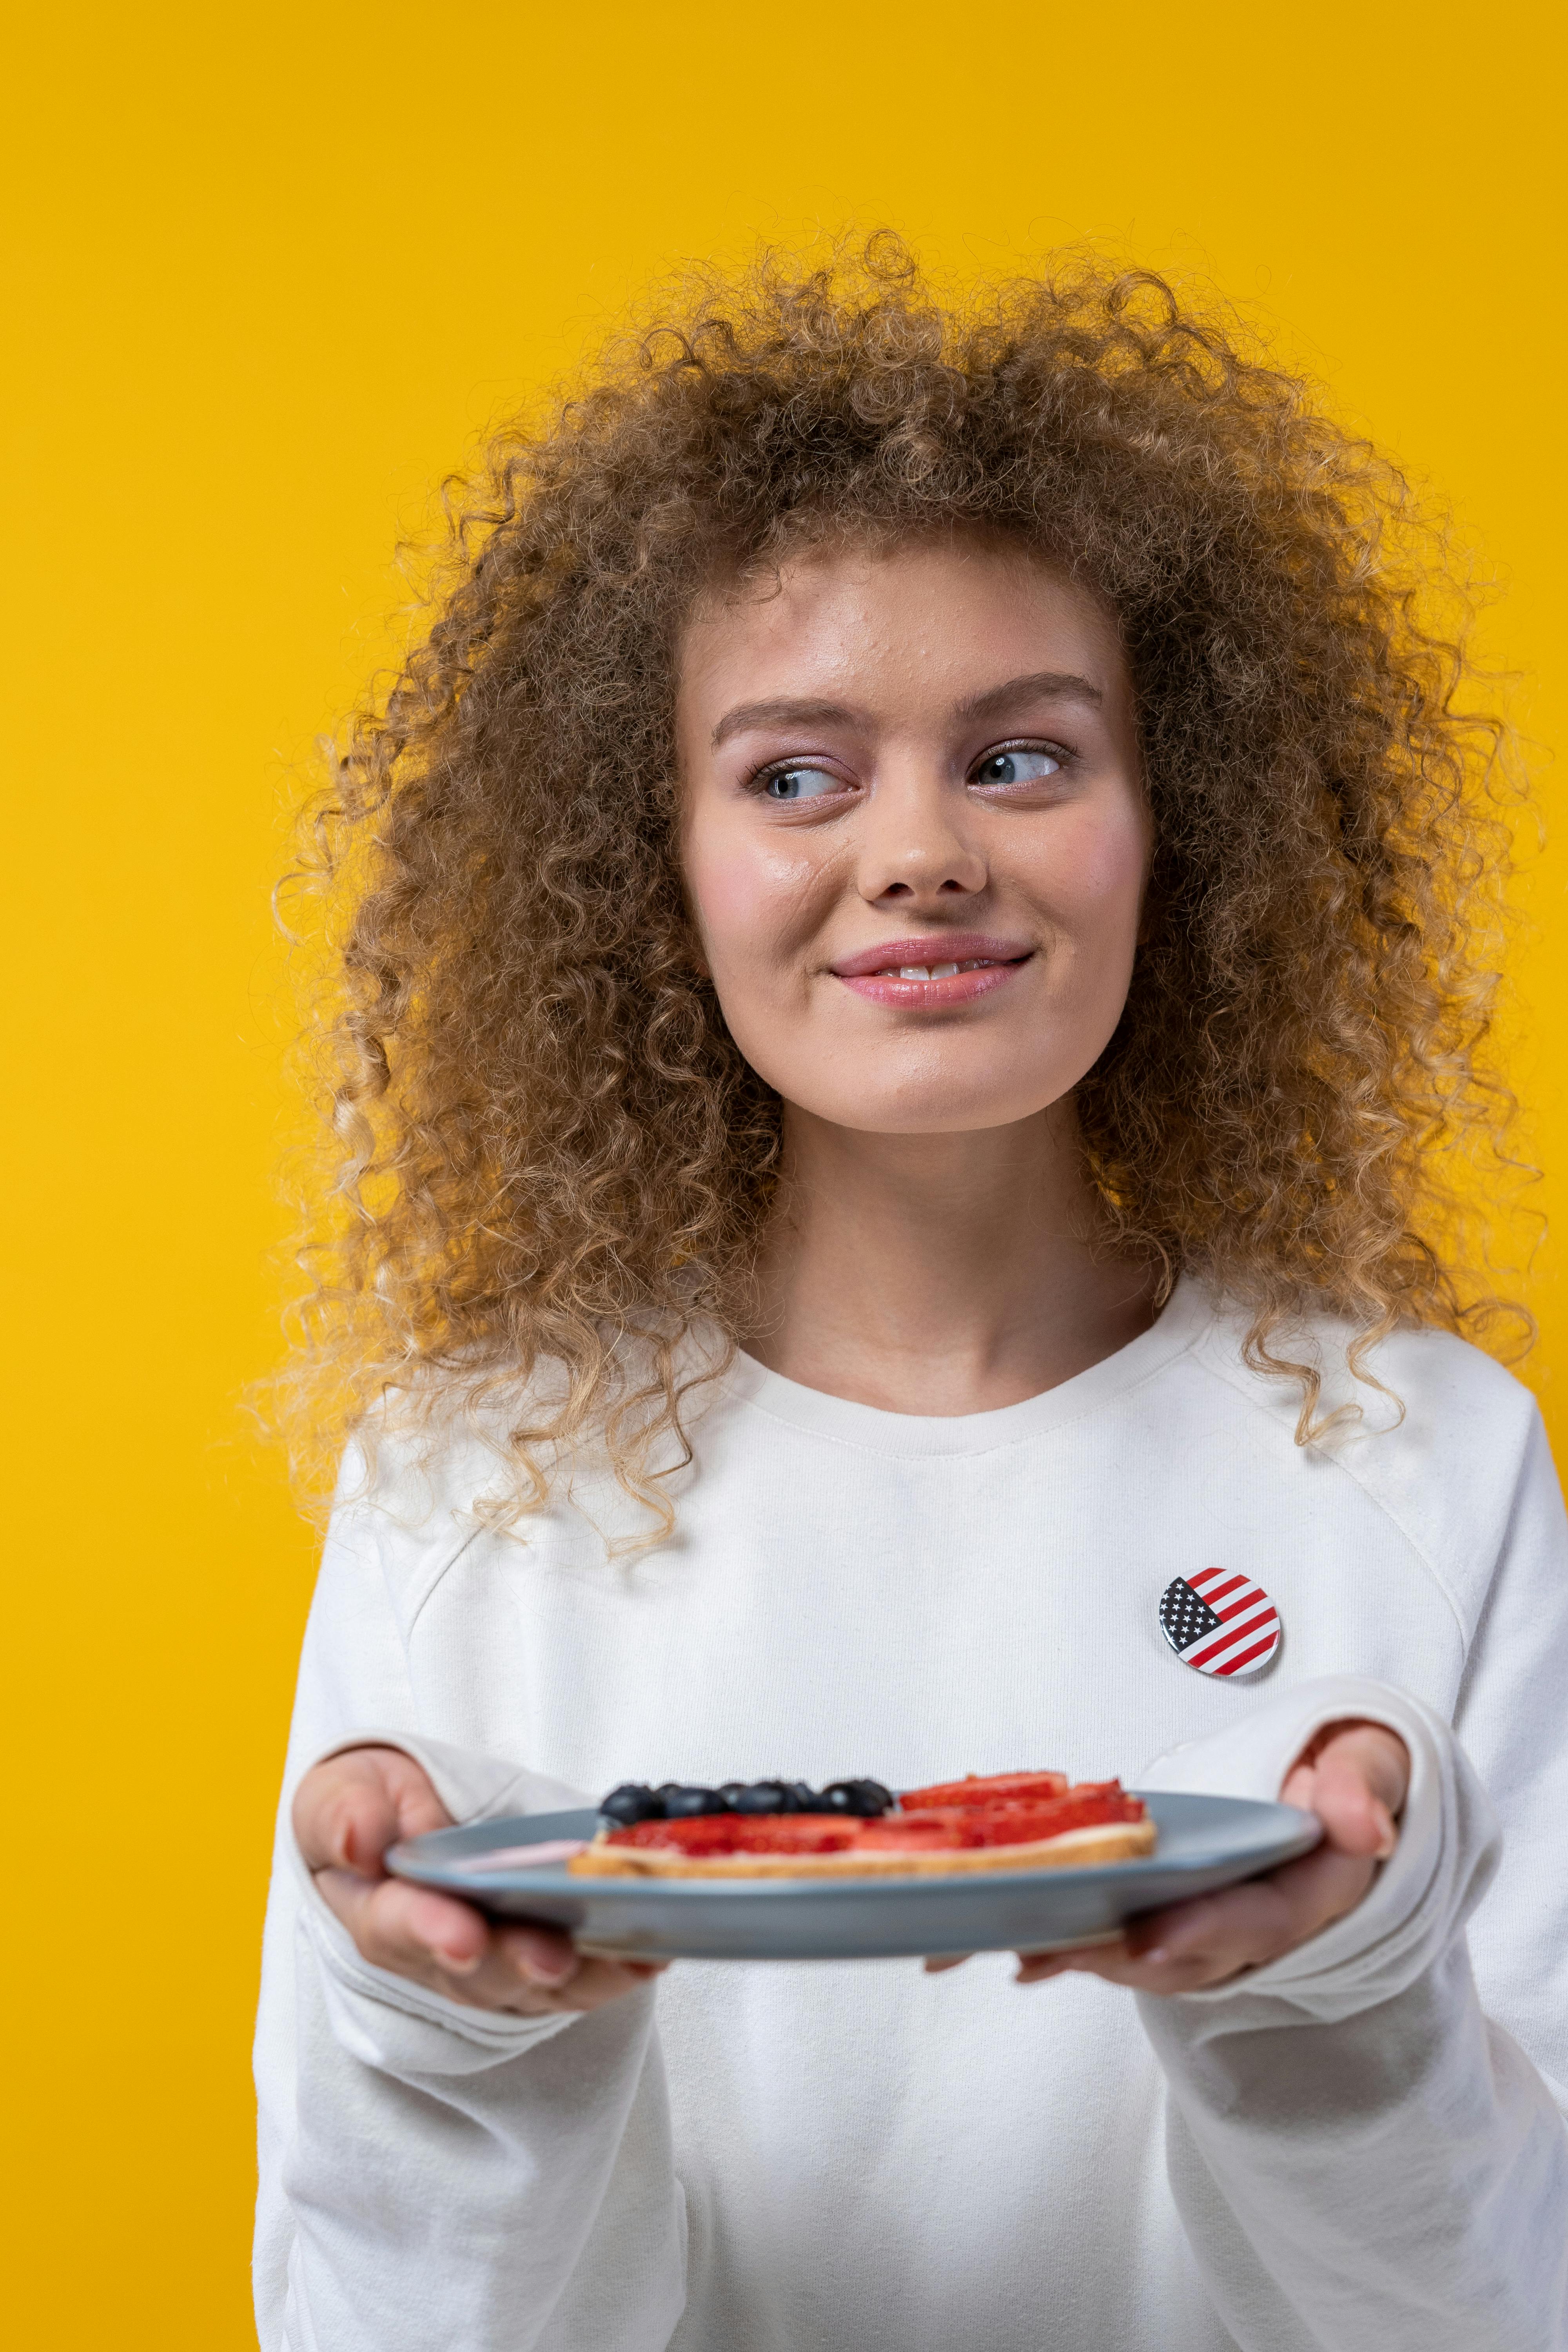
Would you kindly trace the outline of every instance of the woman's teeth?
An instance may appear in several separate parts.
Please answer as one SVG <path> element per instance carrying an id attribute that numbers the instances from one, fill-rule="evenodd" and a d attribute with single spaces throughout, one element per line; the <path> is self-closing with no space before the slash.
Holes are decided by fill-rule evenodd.
<path id="1" fill-rule="evenodd" d="M 894 969 L 887 975 L 904 980 L 923 981 L 943 979 L 990 966 L 995 959 L 979 959 L 963 962 L 944 962 L 929 966 L 909 965 Z"/>

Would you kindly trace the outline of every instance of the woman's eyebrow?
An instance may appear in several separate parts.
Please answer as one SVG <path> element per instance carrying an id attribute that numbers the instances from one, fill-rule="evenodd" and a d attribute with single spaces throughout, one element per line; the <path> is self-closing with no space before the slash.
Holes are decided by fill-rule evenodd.
<path id="1" fill-rule="evenodd" d="M 955 707 L 954 717 L 963 721 L 1008 717 L 1015 709 L 1044 699 L 1078 700 L 1097 709 L 1104 704 L 1104 693 L 1083 676 L 1072 673 L 1041 672 L 1014 678 L 989 688 Z"/>
<path id="2" fill-rule="evenodd" d="M 1098 709 L 1105 700 L 1100 689 L 1077 673 L 1039 672 L 1006 680 L 955 706 L 954 717 L 961 721 L 1005 717 L 1016 709 L 1046 699 L 1078 700 Z M 720 719 L 712 732 L 710 746 L 715 751 L 730 737 L 752 728 L 834 724 L 866 725 L 867 714 L 849 706 L 815 698 L 777 698 L 735 706 Z"/>
<path id="3" fill-rule="evenodd" d="M 757 727 L 814 724 L 862 723 L 865 715 L 847 707 L 820 699 L 778 698 L 735 706 L 721 719 L 713 730 L 710 748 L 715 750 L 732 735 Z"/>

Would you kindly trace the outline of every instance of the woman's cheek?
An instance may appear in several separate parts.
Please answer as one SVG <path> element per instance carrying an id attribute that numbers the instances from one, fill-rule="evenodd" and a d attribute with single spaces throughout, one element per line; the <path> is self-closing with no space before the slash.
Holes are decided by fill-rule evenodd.
<path id="1" fill-rule="evenodd" d="M 1106 809 L 1084 810 L 1060 844 L 1060 871 L 1071 896 L 1088 908 L 1105 909 L 1109 902 L 1121 901 L 1134 907 L 1141 896 L 1149 856 L 1149 828 L 1142 808 L 1132 803 Z"/>
<path id="2" fill-rule="evenodd" d="M 776 986 L 781 967 L 797 960 L 815 926 L 814 905 L 819 878 L 815 862 L 778 843 L 751 843 L 689 845 L 685 868 L 700 935 L 717 982 L 725 973 L 743 983 L 748 974 Z"/>
<path id="3" fill-rule="evenodd" d="M 1048 909 L 1053 927 L 1076 941 L 1080 951 L 1113 952 L 1136 940 L 1149 862 L 1148 833 L 1139 813 L 1130 812 L 1114 819 L 1087 818 L 1065 838 L 1057 838 L 1050 873 L 1040 877 L 1038 899 Z"/>

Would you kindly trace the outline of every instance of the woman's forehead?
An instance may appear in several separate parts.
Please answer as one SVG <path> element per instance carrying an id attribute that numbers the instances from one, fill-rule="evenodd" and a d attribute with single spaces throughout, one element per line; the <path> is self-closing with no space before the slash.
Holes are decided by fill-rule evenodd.
<path id="1" fill-rule="evenodd" d="M 838 541 L 801 551 L 768 570 L 708 592 L 690 614 L 680 646 L 679 692 L 682 708 L 691 716 L 743 690 L 753 698 L 841 689 L 847 681 L 901 683 L 972 697 L 1010 678 L 1048 672 L 1084 680 L 1100 698 L 1118 688 L 1124 667 L 1116 621 L 1102 601 L 1045 555 L 1015 541 L 950 536 L 894 541 Z"/>

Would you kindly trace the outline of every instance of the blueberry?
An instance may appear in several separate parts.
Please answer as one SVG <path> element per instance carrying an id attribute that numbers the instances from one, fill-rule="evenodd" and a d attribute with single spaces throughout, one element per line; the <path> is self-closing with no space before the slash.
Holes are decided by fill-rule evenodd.
<path id="1" fill-rule="evenodd" d="M 663 1798 L 666 1818 L 679 1819 L 725 1812 L 731 1810 L 729 1802 L 720 1790 L 707 1787 L 674 1785 L 659 1792 Z"/>
<path id="2" fill-rule="evenodd" d="M 607 1795 L 599 1807 L 601 1815 L 623 1826 L 630 1826 L 641 1822 L 665 1818 L 665 1801 L 663 1796 L 645 1784 L 620 1784 Z"/>
<path id="3" fill-rule="evenodd" d="M 749 1780 L 745 1788 L 738 1788 L 731 1802 L 737 1813 L 787 1813 L 790 1810 L 783 1780 Z"/>
<path id="4" fill-rule="evenodd" d="M 805 1783 L 771 1780 L 750 1783 L 730 1781 L 718 1788 L 667 1782 L 655 1789 L 634 1783 L 621 1784 L 604 1800 L 599 1810 L 605 1818 L 626 1827 L 647 1820 L 689 1818 L 731 1811 L 752 1816 L 826 1811 L 872 1819 L 894 1809 L 896 1800 L 881 1783 L 865 1779 L 834 1782 L 818 1794 Z"/>
<path id="5" fill-rule="evenodd" d="M 879 1817 L 893 1810 L 895 1801 L 891 1792 L 878 1781 L 868 1779 L 840 1780 L 825 1787 L 820 1801 L 822 1810 L 863 1818 Z"/>
<path id="6" fill-rule="evenodd" d="M 763 1780 L 742 1789 L 732 1800 L 734 1810 L 739 1813 L 754 1815 L 788 1813 L 802 1810 L 795 1789 L 781 1780 Z"/>

